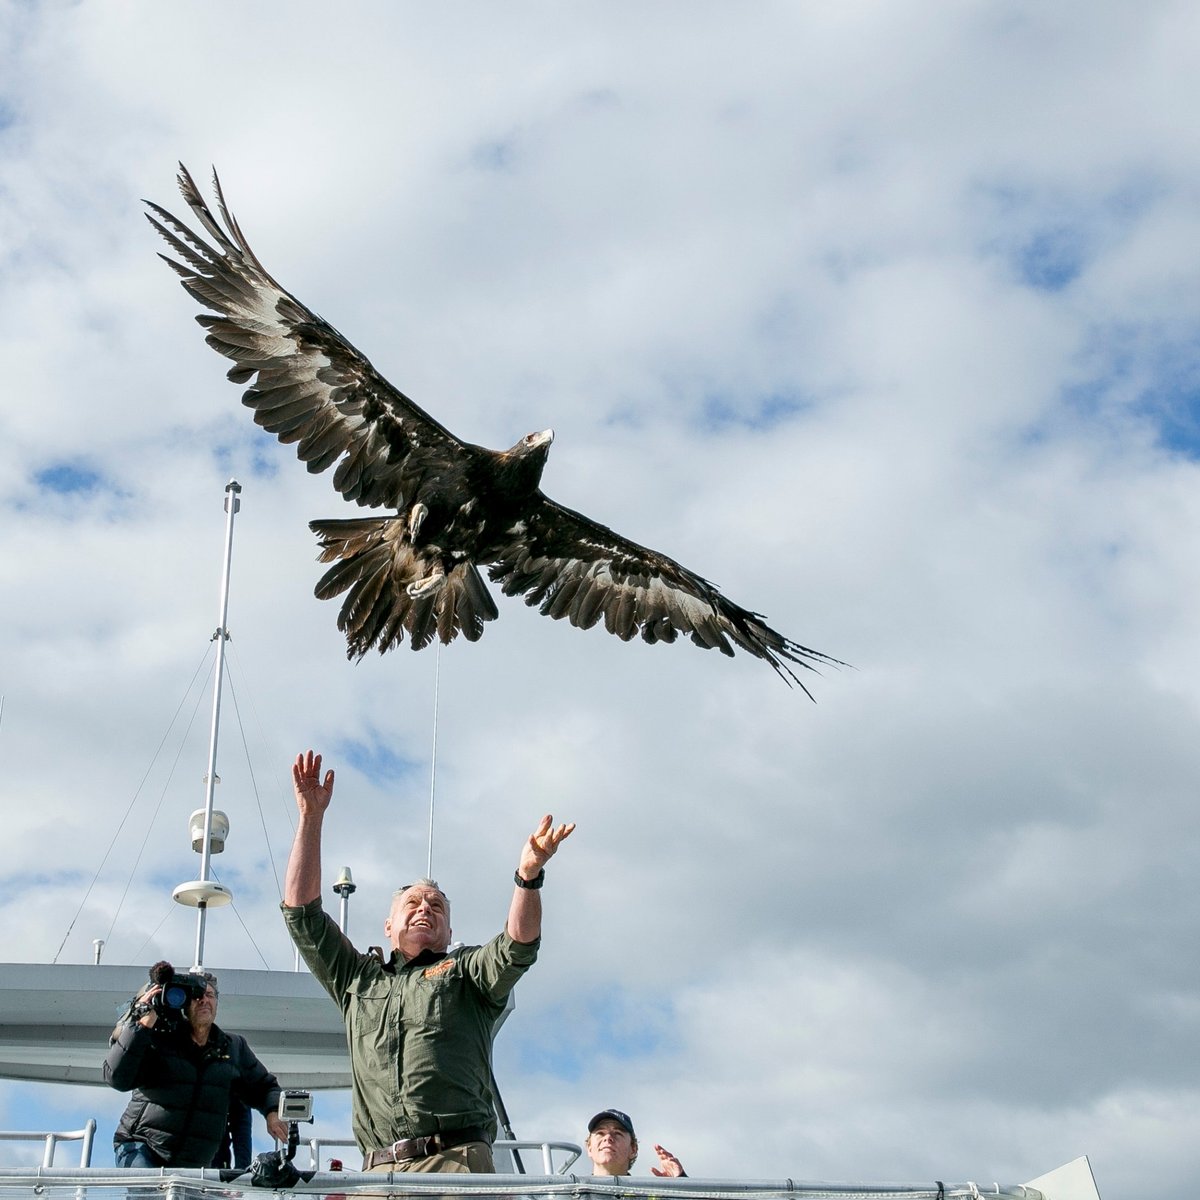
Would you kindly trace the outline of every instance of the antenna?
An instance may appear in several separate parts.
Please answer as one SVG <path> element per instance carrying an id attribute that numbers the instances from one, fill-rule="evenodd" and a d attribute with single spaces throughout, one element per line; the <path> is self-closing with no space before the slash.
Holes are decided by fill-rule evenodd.
<path id="1" fill-rule="evenodd" d="M 340 874 L 332 889 L 340 898 L 340 928 L 343 934 L 348 934 L 348 907 L 349 897 L 357 890 L 357 886 L 353 881 L 351 870 L 349 866 L 343 866 Z"/>
<path id="2" fill-rule="evenodd" d="M 194 969 L 198 971 L 203 967 L 204 938 L 207 907 L 229 904 L 233 898 L 231 890 L 209 878 L 211 855 L 213 851 L 214 791 L 217 782 L 216 759 L 225 659 L 225 645 L 228 638 L 227 621 L 234 518 L 240 507 L 241 486 L 235 479 L 226 484 L 224 508 L 227 513 L 223 571 L 221 584 L 219 624 L 212 638 L 218 643 L 214 683 L 211 727 L 202 832 L 200 836 L 201 870 L 199 879 L 178 885 L 172 895 L 177 903 L 197 908 L 197 931 Z M 223 845 L 223 830 L 219 844 Z"/>
<path id="3" fill-rule="evenodd" d="M 433 702 L 433 723 L 431 761 L 429 819 L 427 865 L 427 877 L 433 878 L 433 856 L 437 744 L 440 680 L 440 671 L 442 644 L 439 639 L 437 646 L 435 674 L 435 684 Z"/>

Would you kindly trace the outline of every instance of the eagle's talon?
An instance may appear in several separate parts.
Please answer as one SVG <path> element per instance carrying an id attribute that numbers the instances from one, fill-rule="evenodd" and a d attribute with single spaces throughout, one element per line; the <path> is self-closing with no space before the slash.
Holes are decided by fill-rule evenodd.
<path id="1" fill-rule="evenodd" d="M 444 568 L 439 562 L 430 574 L 407 585 L 406 592 L 411 598 L 419 598 L 431 594 L 445 583 L 445 573 Z"/>
<path id="2" fill-rule="evenodd" d="M 424 503 L 416 502 L 409 511 L 408 526 L 410 538 L 415 540 L 428 513 L 428 508 Z"/>

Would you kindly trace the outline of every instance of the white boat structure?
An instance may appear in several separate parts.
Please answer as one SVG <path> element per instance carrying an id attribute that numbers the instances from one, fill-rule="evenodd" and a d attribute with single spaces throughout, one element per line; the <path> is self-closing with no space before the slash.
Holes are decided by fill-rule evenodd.
<path id="1" fill-rule="evenodd" d="M 89 1118 L 78 1130 L 0 1130 L 0 1142 L 24 1143 L 30 1149 L 30 1166 L 0 1167 L 0 1200 L 94 1200 L 165 1197 L 169 1200 L 233 1200 L 276 1195 L 344 1198 L 358 1195 L 398 1197 L 618 1197 L 622 1200 L 737 1198 L 748 1200 L 941 1200 L 1100 1200 L 1089 1162 L 1084 1156 L 1025 1183 L 923 1181 L 915 1183 L 838 1183 L 784 1179 L 592 1177 L 580 1146 L 571 1142 L 500 1140 L 495 1145 L 498 1173 L 490 1175 L 363 1174 L 351 1168 L 360 1158 L 351 1138 L 300 1138 L 293 1164 L 301 1176 L 284 1188 L 256 1187 L 250 1171 L 182 1169 L 142 1170 L 92 1165 L 97 1122 Z M 114 1015 L 146 980 L 145 966 L 101 965 L 98 952 L 95 964 L 0 964 L 0 1080 L 105 1086 L 101 1071 Z M 286 1089 L 319 1090 L 350 1087 L 350 1067 L 341 1017 L 309 973 L 220 968 L 222 1024 L 243 1034 Z M 198 911 L 194 970 L 202 968 L 207 910 L 230 903 L 230 890 L 210 878 L 210 854 L 224 841 L 223 816 L 213 806 L 234 516 L 240 507 L 240 485 L 232 480 L 225 488 L 226 536 L 216 670 L 204 811 L 193 815 L 193 846 L 201 856 L 200 878 L 177 886 L 173 899 Z M 347 896 L 354 889 L 347 876 L 337 884 L 344 928 Z M 507 1115 L 500 1111 L 500 1129 L 508 1129 Z"/>

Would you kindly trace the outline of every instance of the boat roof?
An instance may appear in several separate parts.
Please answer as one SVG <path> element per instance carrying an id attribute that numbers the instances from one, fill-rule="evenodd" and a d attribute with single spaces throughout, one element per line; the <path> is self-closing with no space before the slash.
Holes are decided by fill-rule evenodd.
<path id="1" fill-rule="evenodd" d="M 102 1066 L 115 1022 L 147 978 L 145 967 L 66 964 L 0 964 L 0 993 L 5 998 L 0 1014 L 0 1079 L 103 1085 Z M 350 1066 L 341 1014 L 318 983 L 306 972 L 285 972 L 222 968 L 217 971 L 220 989 L 219 1025 L 245 1035 L 262 1061 L 269 1063 L 283 1087 L 313 1090 L 350 1087 Z"/>

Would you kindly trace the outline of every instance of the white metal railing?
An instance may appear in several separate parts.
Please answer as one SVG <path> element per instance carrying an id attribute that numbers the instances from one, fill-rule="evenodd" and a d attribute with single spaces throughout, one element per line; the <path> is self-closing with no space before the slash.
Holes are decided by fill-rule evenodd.
<path id="1" fill-rule="evenodd" d="M 1076 1191 L 1046 1193 L 1024 1185 L 1004 1187 L 957 1183 L 904 1185 L 801 1183 L 791 1180 L 759 1180 L 640 1177 L 547 1176 L 406 1174 L 401 1177 L 385 1177 L 343 1172 L 316 1174 L 279 1192 L 251 1186 L 248 1175 L 229 1181 L 229 1172 L 207 1169 L 156 1170 L 108 1168 L 0 1169 L 0 1200 L 130 1200 L 130 1196 L 154 1200 L 323 1200 L 378 1200 L 385 1195 L 393 1200 L 1056 1200 L 1087 1195 Z"/>
<path id="2" fill-rule="evenodd" d="M 44 1146 L 41 1167 L 46 1168 L 53 1167 L 55 1151 L 59 1143 L 77 1141 L 81 1143 L 79 1167 L 90 1167 L 92 1150 L 97 1124 L 96 1119 L 89 1119 L 84 1128 L 76 1131 L 0 1131 L 0 1141 L 41 1142 Z"/>
<path id="3" fill-rule="evenodd" d="M 493 1143 L 493 1153 L 514 1152 L 535 1152 L 540 1156 L 541 1175 L 565 1175 L 582 1154 L 582 1148 L 577 1144 L 569 1142 L 509 1140 L 501 1139 Z M 330 1149 L 344 1149 L 349 1151 L 348 1169 L 358 1171 L 361 1154 L 354 1139 L 328 1138 L 315 1137 L 307 1140 L 310 1155 L 308 1169 L 318 1171 L 322 1169 L 323 1154 Z M 557 1165 L 554 1160 L 555 1151 L 565 1156 Z"/>
<path id="4" fill-rule="evenodd" d="M 542 1175 L 562 1175 L 567 1174 L 582 1154 L 582 1147 L 572 1142 L 507 1140 L 503 1138 L 493 1144 L 494 1151 L 535 1151 L 541 1154 Z M 558 1150 L 566 1156 L 562 1162 L 555 1164 L 553 1155 Z M 526 1172 L 535 1173 L 529 1171 L 530 1164 L 523 1161 Z"/>

